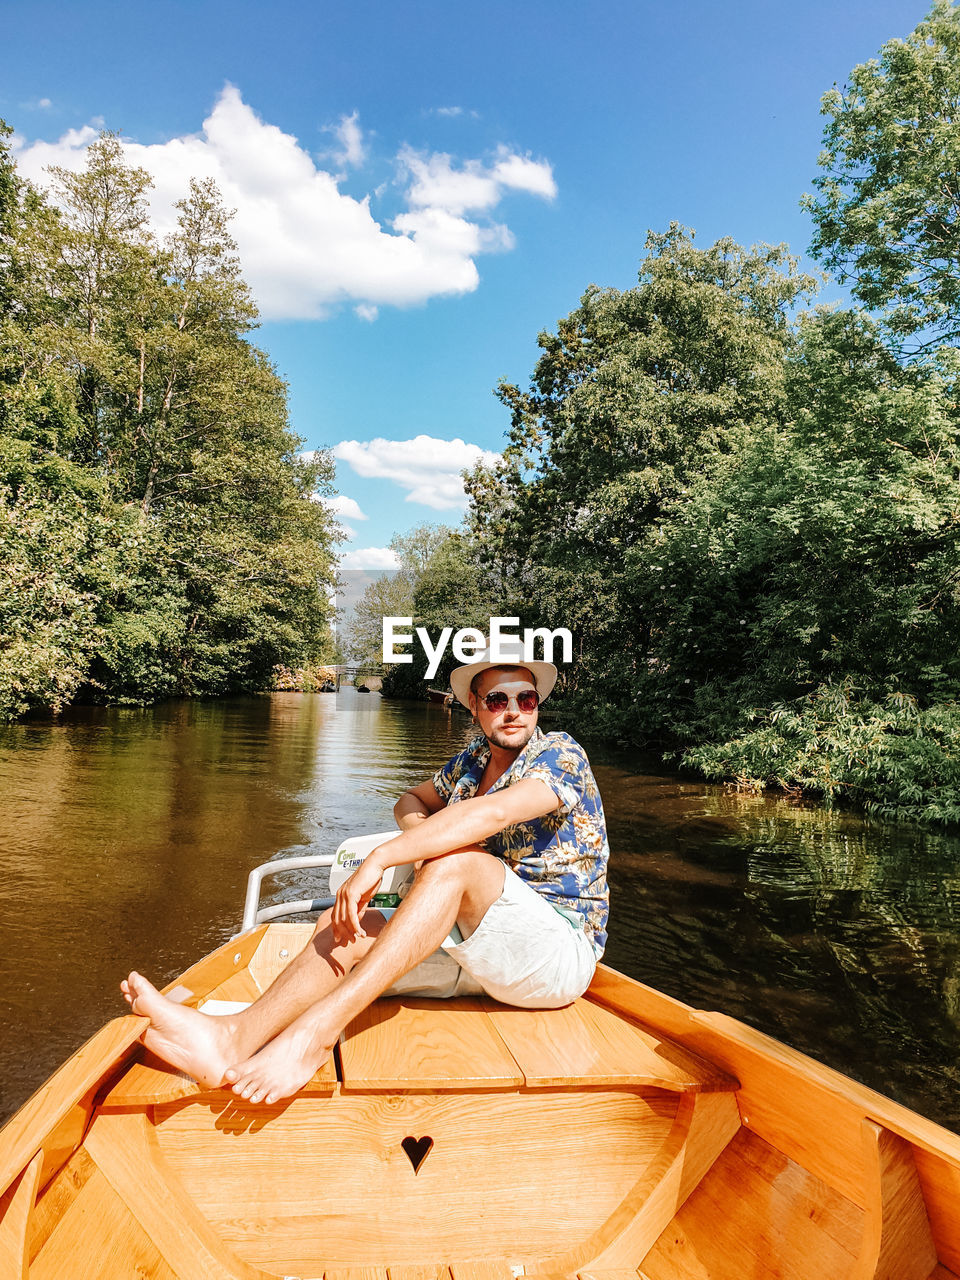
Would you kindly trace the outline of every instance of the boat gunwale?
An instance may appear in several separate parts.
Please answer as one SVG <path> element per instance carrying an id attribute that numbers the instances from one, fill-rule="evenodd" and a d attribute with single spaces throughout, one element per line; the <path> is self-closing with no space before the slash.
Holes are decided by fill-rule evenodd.
<path id="1" fill-rule="evenodd" d="M 584 997 L 691 1049 L 741 1082 L 737 1097 L 755 1083 L 756 1069 L 737 1049 L 765 1060 L 779 1069 L 793 1072 L 811 1086 L 861 1110 L 863 1119 L 872 1119 L 930 1154 L 945 1159 L 960 1172 L 960 1135 L 806 1054 L 723 1012 L 699 1010 L 602 964 Z M 724 1046 L 734 1046 L 733 1052 L 724 1052 Z M 620 999 L 610 985 L 620 988 Z M 744 1118 L 745 1127 L 752 1127 L 748 1117 Z M 634 1001 L 643 1001 L 643 1008 L 634 1005 Z M 697 1036 L 694 1044 L 688 1037 Z"/>

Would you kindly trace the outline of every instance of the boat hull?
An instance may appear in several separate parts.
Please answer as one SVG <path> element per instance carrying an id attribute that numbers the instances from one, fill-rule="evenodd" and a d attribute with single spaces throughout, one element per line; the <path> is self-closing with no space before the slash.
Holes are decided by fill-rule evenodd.
<path id="1" fill-rule="evenodd" d="M 639 1275 L 648 1280 L 736 1280 L 768 1277 L 944 1280 L 960 1271 L 960 1138 L 724 1015 L 697 1011 L 601 966 L 587 997 L 564 1010 L 531 1012 L 480 1000 L 382 1000 L 347 1028 L 335 1057 L 296 1098 L 272 1107 L 251 1106 L 224 1090 L 205 1090 L 150 1057 L 139 1042 L 145 1020 L 119 1017 L 88 1042 L 0 1132 L 0 1275 L 40 1277 L 350 1277 L 354 1280 L 479 1280 L 483 1277 Z M 171 985 L 188 1004 L 254 999 L 307 941 L 310 925 L 265 925 L 217 950 Z"/>

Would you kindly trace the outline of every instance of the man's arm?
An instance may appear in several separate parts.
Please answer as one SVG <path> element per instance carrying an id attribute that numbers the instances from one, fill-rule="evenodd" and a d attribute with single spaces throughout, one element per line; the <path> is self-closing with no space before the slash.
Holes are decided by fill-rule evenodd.
<path id="1" fill-rule="evenodd" d="M 446 806 L 437 794 L 440 808 L 414 819 L 401 835 L 373 850 L 365 861 L 382 872 L 389 867 L 442 856 L 461 848 L 474 845 L 507 827 L 543 816 L 557 809 L 561 802 L 553 790 L 540 778 L 521 780 L 501 790 Z M 395 815 L 407 797 L 433 787 L 431 783 L 404 794 L 396 806 Z"/>
<path id="2" fill-rule="evenodd" d="M 403 793 L 394 807 L 394 815 L 398 826 L 404 831 L 418 827 L 424 820 L 444 807 L 444 801 L 437 791 L 432 781 L 428 781 Z"/>
<path id="3" fill-rule="evenodd" d="M 393 866 L 436 858 L 476 844 L 504 828 L 545 815 L 560 807 L 560 799 L 545 782 L 538 778 L 527 778 L 496 792 L 446 806 L 424 815 L 418 803 L 405 806 L 405 815 L 411 823 L 400 835 L 377 847 L 339 888 L 332 918 L 333 933 L 338 943 L 363 935 L 360 920 L 386 869 Z M 402 796 L 395 809 L 395 815 L 408 795 L 417 796 L 425 808 L 432 797 L 419 794 L 433 784 L 425 784 Z"/>

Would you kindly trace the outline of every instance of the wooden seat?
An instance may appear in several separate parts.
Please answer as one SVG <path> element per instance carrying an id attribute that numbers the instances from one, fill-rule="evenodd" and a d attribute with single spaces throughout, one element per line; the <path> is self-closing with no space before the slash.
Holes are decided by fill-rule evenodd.
<path id="1" fill-rule="evenodd" d="M 521 1010 L 485 1000 L 484 1006 L 488 1016 L 519 1065 L 527 1087 L 658 1087 L 681 1093 L 731 1091 L 737 1088 L 736 1080 L 677 1045 L 658 1036 L 583 998 L 557 1010 Z"/>
<path id="2" fill-rule="evenodd" d="M 393 997 L 378 1000 L 349 1025 L 341 1038 L 340 1051 L 344 1091 L 461 1091 L 467 1089 L 518 1089 L 524 1082 L 523 1074 L 478 1000 L 468 997 L 443 1000 Z"/>
<path id="3" fill-rule="evenodd" d="M 486 998 L 466 997 L 448 1001 L 391 997 L 378 1001 L 349 1025 L 341 1038 L 340 1051 L 344 1091 L 437 1091 L 485 1089 L 651 1087 L 682 1093 L 736 1090 L 737 1082 L 714 1066 L 584 998 L 558 1010 L 526 1010 L 509 1007 Z"/>

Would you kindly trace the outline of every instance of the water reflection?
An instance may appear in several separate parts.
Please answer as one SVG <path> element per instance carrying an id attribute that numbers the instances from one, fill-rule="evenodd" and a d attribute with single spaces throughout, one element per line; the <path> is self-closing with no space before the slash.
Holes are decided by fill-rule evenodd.
<path id="1" fill-rule="evenodd" d="M 960 1128 L 960 1072 L 957 1067 L 960 960 L 960 839 L 941 834 L 866 822 L 859 817 L 762 798 L 727 795 L 716 789 L 600 768 L 601 792 L 616 797 L 611 813 L 612 883 L 617 912 L 607 957 L 610 963 L 686 1001 L 737 1016 L 955 1129 Z"/>
<path id="2" fill-rule="evenodd" d="M 77 709 L 61 722 L 33 722 L 0 728 L 0 1118 L 8 1116 L 53 1069 L 108 1018 L 126 1010 L 116 993 L 119 977 L 134 966 L 164 982 L 237 930 L 250 868 L 276 855 L 333 850 L 346 834 L 392 827 L 392 804 L 400 790 L 429 774 L 466 739 L 468 721 L 431 706 L 408 708 L 347 689 L 337 696 L 288 694 L 225 701 L 169 703 L 150 709 Z"/>
<path id="3" fill-rule="evenodd" d="M 435 706 L 392 703 L 345 688 L 338 696 L 285 694 L 207 703 L 172 703 L 149 709 L 86 709 L 57 724 L 37 722 L 0 729 L 0 1118 L 8 1114 L 88 1035 L 123 1008 L 116 996 L 117 977 L 133 965 L 164 981 L 236 931 L 248 869 L 275 856 L 331 850 L 348 834 L 390 828 L 396 794 L 428 776 L 469 737 L 469 721 Z M 613 912 L 607 960 L 617 968 L 702 1007 L 724 1009 L 953 1127 L 960 1128 L 960 1080 L 954 1063 L 960 1038 L 960 840 L 762 798 L 727 795 L 722 789 L 664 775 L 641 760 L 594 745 L 590 748 L 611 828 Z M 326 890 L 324 871 L 297 885 L 277 878 L 273 899 Z"/>

